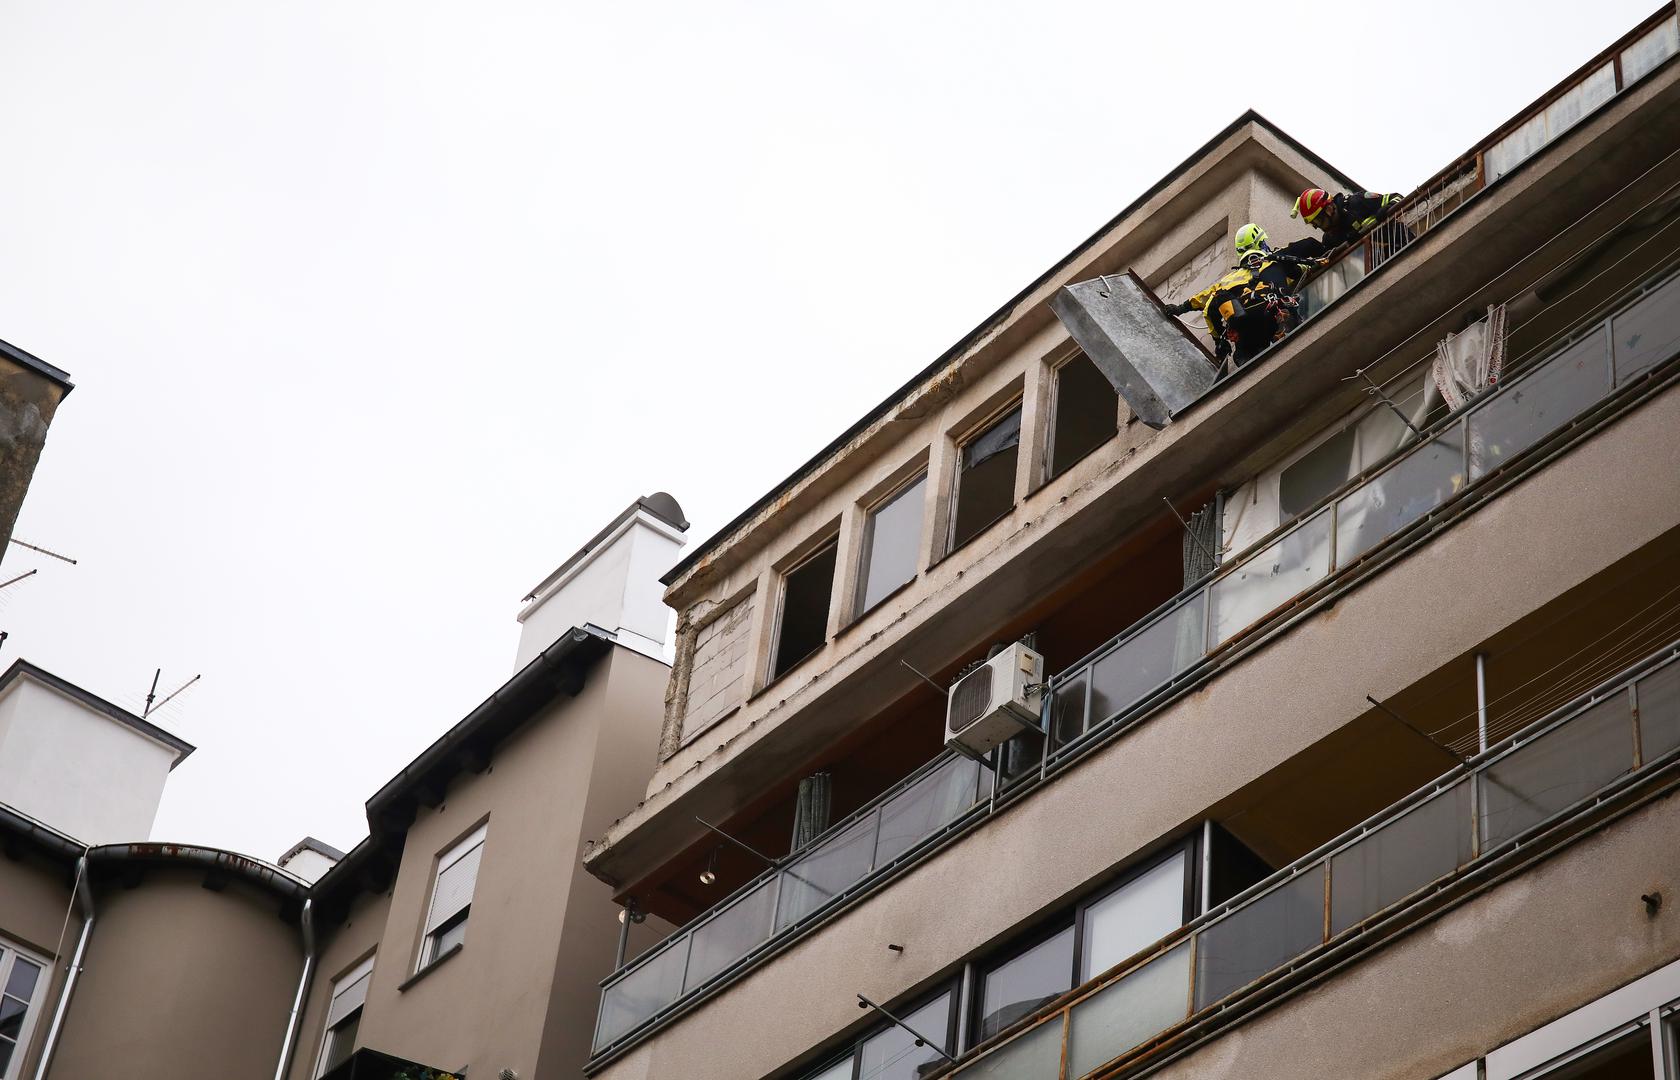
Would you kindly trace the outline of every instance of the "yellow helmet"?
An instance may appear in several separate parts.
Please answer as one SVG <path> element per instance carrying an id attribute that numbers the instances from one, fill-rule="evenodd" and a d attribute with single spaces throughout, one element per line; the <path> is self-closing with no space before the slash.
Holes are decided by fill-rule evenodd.
<path id="1" fill-rule="evenodd" d="M 1236 253 L 1240 261 L 1242 257 L 1252 250 L 1266 252 L 1270 250 L 1268 236 L 1264 229 L 1255 223 L 1244 224 L 1236 233 L 1235 240 Z"/>

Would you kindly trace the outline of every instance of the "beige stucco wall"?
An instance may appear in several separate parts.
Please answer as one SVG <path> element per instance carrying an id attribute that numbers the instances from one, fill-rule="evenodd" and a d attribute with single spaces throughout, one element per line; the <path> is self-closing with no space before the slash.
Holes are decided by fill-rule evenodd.
<path id="1" fill-rule="evenodd" d="M 1671 488 L 1680 470 L 1680 391 L 1670 389 L 1268 646 L 1237 663 L 1196 694 L 1179 701 L 654 1037 L 601 1074 L 614 1080 L 724 1080 L 773 1075 L 806 1052 L 862 1024 L 852 993 L 890 1002 L 951 972 L 958 963 L 1203 815 L 1208 808 L 1368 711 L 1367 693 L 1384 699 L 1471 650 L 1523 616 L 1680 526 L 1680 504 L 1648 495 Z M 979 897 L 983 902 L 953 905 L 952 897 Z M 906 946 L 902 955 L 887 951 L 888 941 Z"/>
<path id="2" fill-rule="evenodd" d="M 62 986 L 65 967 L 59 952 L 62 934 L 62 957 L 66 960 L 73 949 L 81 924 L 80 914 L 70 910 L 72 866 L 51 863 L 31 856 L 24 858 L 0 857 L 0 938 L 52 962 L 51 982 L 44 989 L 45 996 L 37 998 L 41 1012 L 35 1022 L 29 1044 L 24 1047 L 22 1075 L 32 1075 L 49 1025 L 52 1004 L 56 1002 Z"/>
<path id="3" fill-rule="evenodd" d="M 124 888 L 119 881 L 101 882 L 96 893 L 97 919 L 49 1080 L 121 1077 L 131 1080 L 227 1080 L 232 1077 L 273 1076 L 303 961 L 298 926 L 280 918 L 280 899 L 237 881 L 216 892 L 203 887 L 203 870 L 151 868 L 136 888 Z"/>
<path id="4" fill-rule="evenodd" d="M 313 982 L 297 1058 L 289 1075 L 301 1080 L 314 1075 L 332 981 L 377 948 L 377 959 L 358 1035 L 359 1044 L 440 1068 L 470 1067 L 473 1075 L 495 1076 L 504 1067 L 525 1078 L 577 1076 L 587 1053 L 596 1004 L 596 982 L 611 971 L 619 924 L 609 889 L 580 870 L 582 841 L 632 804 L 655 757 L 668 667 L 631 650 L 617 646 L 587 673 L 577 698 L 563 696 L 498 747 L 486 772 L 458 775 L 437 808 L 422 807 L 408 833 L 394 885 L 389 895 L 359 897 L 344 924 L 324 929 L 319 976 Z M 414 972 L 437 856 L 484 820 L 489 824 L 463 950 L 400 990 Z M 638 940 L 653 939 L 662 927 L 637 927 Z"/>
<path id="5" fill-rule="evenodd" d="M 1358 1077 L 1362 1080 L 1430 1080 L 1680 956 L 1680 912 L 1667 903 L 1655 917 L 1648 916 L 1640 895 L 1655 890 L 1670 898 L 1680 886 L 1680 795 L 1670 795 L 1399 940 L 1307 992 L 1249 1021 L 1154 1074 L 1162 1080 L 1297 1080 L 1301 1077 Z"/>

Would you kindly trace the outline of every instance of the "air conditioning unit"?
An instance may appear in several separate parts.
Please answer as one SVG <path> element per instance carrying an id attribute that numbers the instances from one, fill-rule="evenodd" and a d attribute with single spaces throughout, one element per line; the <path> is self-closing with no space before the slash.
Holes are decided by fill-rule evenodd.
<path id="1" fill-rule="evenodd" d="M 1043 657 L 1023 644 L 1014 643 L 960 679 L 952 686 L 948 696 L 945 744 L 976 758 L 1025 730 L 1038 729 L 1043 678 Z"/>

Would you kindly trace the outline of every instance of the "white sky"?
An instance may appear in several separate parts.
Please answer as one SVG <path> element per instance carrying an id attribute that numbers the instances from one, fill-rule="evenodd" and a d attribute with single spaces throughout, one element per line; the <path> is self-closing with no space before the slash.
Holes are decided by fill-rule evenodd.
<path id="1" fill-rule="evenodd" d="M 165 688 L 204 675 L 159 721 L 200 748 L 171 778 L 153 836 L 223 846 L 271 859 L 307 832 L 346 849 L 365 835 L 364 799 L 511 674 L 519 597 L 636 495 L 671 490 L 703 539 L 752 502 L 1251 105 L 1364 185 L 1403 191 L 1435 171 L 1657 8 L 1653 0 L 1574 3 L 1245 4 L 808 2 L 639 4 L 5 0 L 0 23 L 0 336 L 69 371 L 79 387 L 60 409 L 14 535 L 80 558 L 75 568 L 11 548 L 4 577 L 40 565 L 41 574 L 0 592 L 1 664 L 20 655 L 137 711 L 157 665 Z"/>

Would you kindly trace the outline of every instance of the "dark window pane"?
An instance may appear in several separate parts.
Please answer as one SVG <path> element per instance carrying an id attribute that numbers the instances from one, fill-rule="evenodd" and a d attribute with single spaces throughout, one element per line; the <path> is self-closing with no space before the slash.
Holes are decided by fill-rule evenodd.
<path id="1" fill-rule="evenodd" d="M 4 1075 L 14 1050 L 15 1044 L 8 1040 L 0 1037 L 0 1075 Z"/>
<path id="2" fill-rule="evenodd" d="M 691 953 L 684 985 L 685 992 L 701 985 L 770 937 L 776 898 L 776 879 L 770 878 L 737 900 L 729 907 L 694 929 L 692 936 Z"/>
<path id="3" fill-rule="evenodd" d="M 1052 735 L 1056 746 L 1062 746 L 1079 737 L 1084 731 L 1085 719 L 1086 677 L 1082 674 L 1058 688 L 1055 692 L 1051 712 Z"/>
<path id="4" fill-rule="evenodd" d="M 1676 278 L 1646 296 L 1628 310 L 1616 316 L 1613 321 L 1616 380 L 1620 383 L 1640 372 L 1665 360 L 1680 350 L 1680 278 Z"/>
<path id="5" fill-rule="evenodd" d="M 1091 678 L 1092 687 L 1091 718 L 1094 726 L 1135 704 L 1148 694 L 1201 659 L 1205 652 L 1205 629 L 1203 621 L 1204 595 L 1197 592 L 1183 604 L 1093 664 Z"/>
<path id="6" fill-rule="evenodd" d="M 1073 987 L 1073 926 L 1069 927 L 990 970 L 984 978 L 979 1040 L 988 1038 Z"/>
<path id="7" fill-rule="evenodd" d="M 1484 476 L 1562 426 L 1610 390 L 1604 331 L 1597 330 L 1500 392 L 1470 414 L 1469 454 L 1472 479 Z"/>
<path id="8" fill-rule="evenodd" d="M 39 966 L 18 956 L 15 961 L 7 982 L 4 992 L 26 1002 L 31 1000 L 41 970 Z"/>
<path id="9" fill-rule="evenodd" d="M 1088 358 L 1081 354 L 1057 370 L 1054 430 L 1051 445 L 1050 476 L 1059 475 L 1096 447 L 1115 435 L 1118 429 L 1118 396 L 1113 386 Z"/>
<path id="10" fill-rule="evenodd" d="M 783 871 L 777 908 L 776 928 L 780 930 L 819 908 L 833 897 L 860 880 L 870 871 L 879 815 L 871 814 L 852 824 L 833 838 L 822 843 Z"/>
<path id="11" fill-rule="evenodd" d="M 1081 1076 L 1133 1048 L 1189 1014 L 1190 949 L 1188 941 L 1135 970 L 1070 1009 L 1068 1076 Z"/>
<path id="12" fill-rule="evenodd" d="M 913 1038 L 901 1028 L 892 1027 L 864 1042 L 861 1049 L 860 1080 L 914 1080 L 919 1074 L 919 1067 L 926 1063 L 942 1060 L 933 1045 L 915 1047 Z M 927 1005 L 903 1018 L 903 1022 L 942 1048 L 947 1048 L 950 1005 L 950 994 L 944 994 Z"/>
<path id="13" fill-rule="evenodd" d="M 1324 874 L 1321 866 L 1315 866 L 1234 912 L 1231 916 L 1206 928 L 1198 937 L 1196 1000 L 1197 1010 L 1265 975 L 1322 942 L 1324 921 Z"/>
<path id="14" fill-rule="evenodd" d="M 1282 519 L 1287 520 L 1313 508 L 1319 501 L 1355 475 L 1356 432 L 1350 428 L 1331 438 L 1283 470 L 1280 476 L 1280 510 Z"/>
<path id="15" fill-rule="evenodd" d="M 1040 1024 L 960 1072 L 958 1080 L 1054 1080 L 1059 1074 L 1062 1052 L 1062 1023 L 1057 1020 Z"/>
<path id="16" fill-rule="evenodd" d="M 825 642 L 836 559 L 836 546 L 832 542 L 817 554 L 786 574 L 773 677 L 780 675 L 820 647 Z"/>
<path id="17" fill-rule="evenodd" d="M 1016 465 L 1019 445 L 1021 414 L 1017 407 L 984 432 L 963 445 L 960 456 L 951 544 L 954 550 L 1013 508 Z"/>
<path id="18" fill-rule="evenodd" d="M 978 763 L 966 758 L 953 758 L 923 778 L 912 787 L 883 804 L 874 866 L 883 865 L 957 818 L 976 802 Z"/>
<path id="19" fill-rule="evenodd" d="M 324 1071 L 329 1071 L 346 1061 L 354 1051 L 359 1029 L 361 1010 L 357 1009 L 328 1032 L 327 1039 L 328 1043 L 324 1058 Z"/>
<path id="20" fill-rule="evenodd" d="M 1328 575 L 1330 568 L 1331 511 L 1326 509 L 1242 563 L 1237 569 L 1215 582 L 1210 589 L 1216 643 L 1225 641 Z"/>
<path id="21" fill-rule="evenodd" d="M 675 1000 L 681 991 L 690 938 L 684 934 L 622 979 L 603 991 L 594 1047 L 600 1048 L 634 1029 Z"/>
<path id="22" fill-rule="evenodd" d="M 1337 523 L 1336 560 L 1338 567 L 1345 567 L 1361 554 L 1442 504 L 1464 486 L 1463 424 L 1454 424 L 1339 500 L 1336 505 Z"/>
<path id="23" fill-rule="evenodd" d="M 1632 719 L 1628 695 L 1623 691 L 1596 705 L 1559 727 L 1487 767 L 1480 780 L 1483 850 L 1514 837 L 1590 794 L 1632 768 Z"/>
<path id="24" fill-rule="evenodd" d="M 916 575 L 922 530 L 926 479 L 924 475 L 870 514 L 863 543 L 863 561 L 860 568 L 857 612 L 863 613 Z"/>
<path id="25" fill-rule="evenodd" d="M 13 1040 L 18 1039 L 24 1015 L 27 1009 L 27 1003 L 9 996 L 0 995 L 0 1036 Z"/>
<path id="26" fill-rule="evenodd" d="M 1331 859 L 1331 931 L 1337 934 L 1457 869 L 1471 859 L 1471 813 L 1470 784 L 1465 780 L 1363 838 Z"/>
<path id="27" fill-rule="evenodd" d="M 1185 903 L 1185 853 L 1181 850 L 1086 908 L 1083 914 L 1083 954 L 1080 972 L 1082 979 L 1092 978 L 1151 945 L 1183 924 Z"/>
<path id="28" fill-rule="evenodd" d="M 457 945 L 464 943 L 465 928 L 470 907 L 453 916 L 434 932 L 432 948 L 429 955 L 429 960 L 433 960 Z"/>
<path id="29" fill-rule="evenodd" d="M 1647 763 L 1680 746 L 1680 662 L 1671 664 L 1641 679 L 1637 684 L 1642 760 Z"/>

